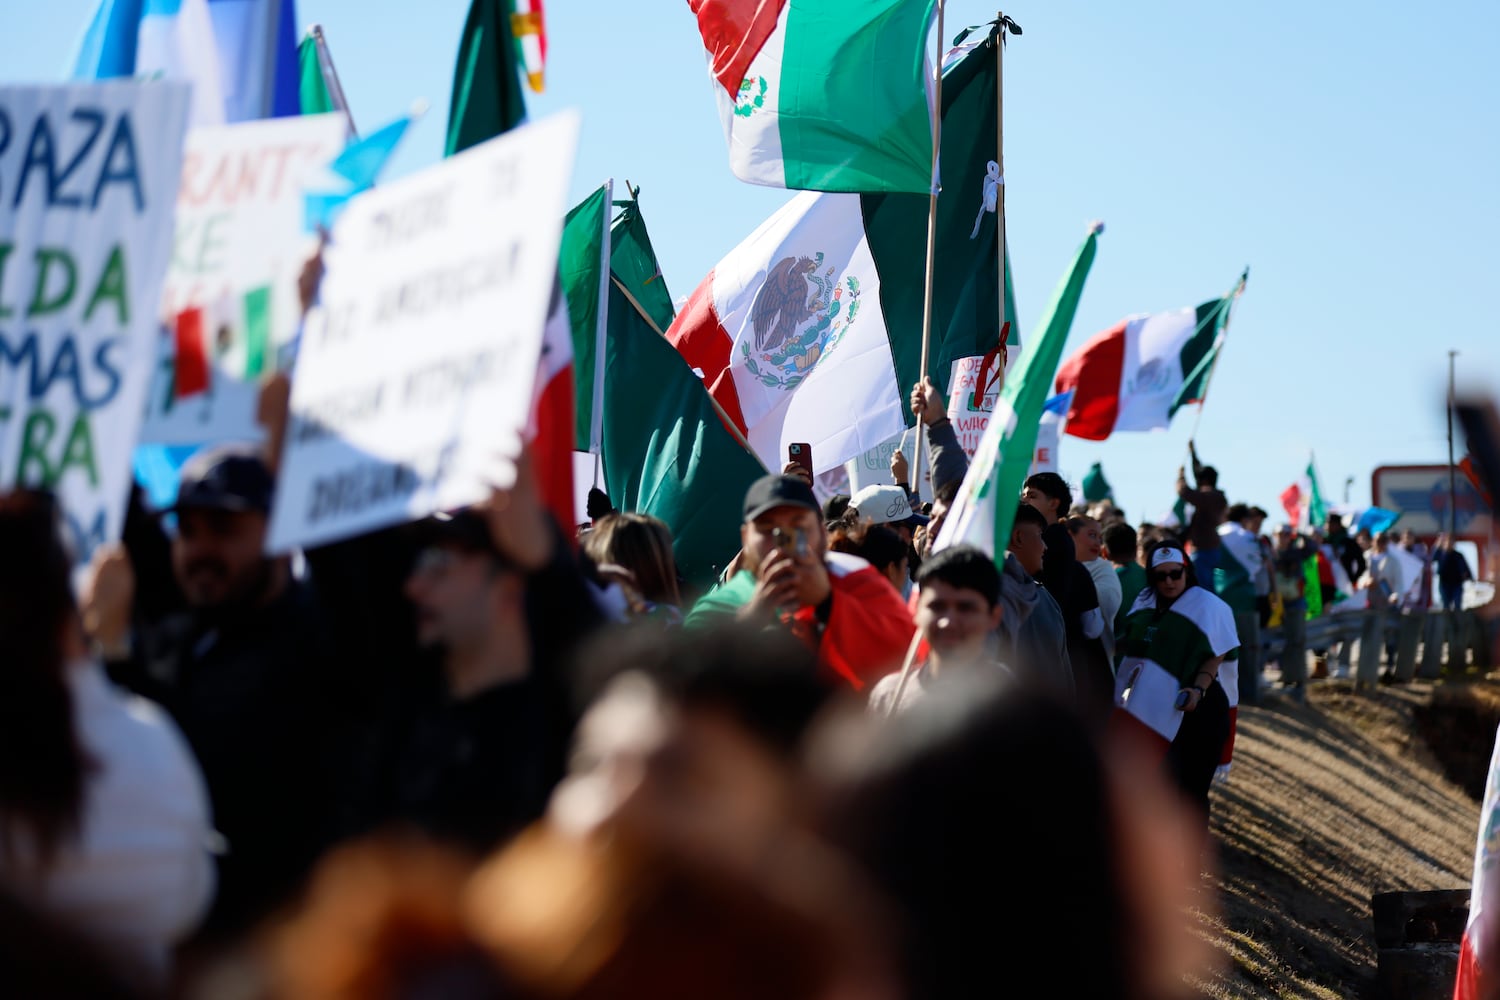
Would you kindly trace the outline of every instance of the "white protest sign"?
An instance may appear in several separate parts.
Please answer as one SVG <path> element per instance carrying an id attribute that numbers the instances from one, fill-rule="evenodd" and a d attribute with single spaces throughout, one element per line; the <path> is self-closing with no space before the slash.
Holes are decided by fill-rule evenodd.
<path id="1" fill-rule="evenodd" d="M 301 314 L 296 281 L 317 240 L 303 231 L 303 190 L 344 148 L 347 122 L 341 114 L 281 118 L 190 130 L 186 140 L 177 206 L 174 249 L 162 295 L 160 315 L 169 325 L 180 312 L 197 306 L 205 311 L 203 355 L 210 368 L 207 389 L 178 399 L 174 390 L 176 345 L 173 336 L 161 337 L 141 441 L 152 444 L 198 444 L 261 438 L 263 432 L 254 419 L 258 376 L 275 368 L 276 350 L 293 338 Z"/>
<path id="2" fill-rule="evenodd" d="M 1063 420 L 1063 416 L 1051 410 L 1046 410 L 1043 414 L 1039 423 L 1034 456 L 1029 474 L 1036 474 L 1042 472 L 1058 472 L 1057 454 Z"/>
<path id="3" fill-rule="evenodd" d="M 926 432 L 920 429 L 909 428 L 902 433 L 848 461 L 844 467 L 848 475 L 848 489 L 851 495 L 870 485 L 888 485 L 893 483 L 890 467 L 891 456 L 900 447 L 909 464 L 917 461 L 917 434 Z M 932 492 L 926 445 L 924 440 L 922 448 L 922 465 L 919 489 L 920 495 L 925 499 L 931 499 Z"/>
<path id="4" fill-rule="evenodd" d="M 151 81 L 53 86 L 0 86 L 0 487 L 29 486 L 49 488 L 59 494 L 79 561 L 87 559 L 97 545 L 120 536 L 131 483 L 130 455 L 137 438 L 157 335 L 156 305 L 172 248 L 172 222 L 190 94 L 187 84 Z"/>
<path id="5" fill-rule="evenodd" d="M 529 416 L 545 319 L 555 279 L 562 221 L 578 133 L 578 115 L 565 112 L 493 139 L 413 176 L 357 197 L 338 219 L 327 252 L 320 307 L 309 315 L 298 351 L 284 451 L 268 541 L 271 552 L 319 544 L 477 502 L 514 479 L 514 450 Z"/>
<path id="6" fill-rule="evenodd" d="M 960 446 L 971 461 L 987 426 L 1003 381 L 997 365 L 993 360 L 986 368 L 984 356 L 958 358 L 953 363 L 949 385 L 948 414 Z M 976 405 L 976 391 L 983 379 L 983 390 L 978 392 L 978 405 Z"/>

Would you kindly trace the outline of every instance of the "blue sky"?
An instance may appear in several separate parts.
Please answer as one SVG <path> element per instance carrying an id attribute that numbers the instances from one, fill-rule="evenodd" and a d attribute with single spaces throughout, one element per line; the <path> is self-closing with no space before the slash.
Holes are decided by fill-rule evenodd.
<path id="1" fill-rule="evenodd" d="M 1196 435 L 1202 456 L 1217 465 L 1229 496 L 1278 510 L 1276 497 L 1315 453 L 1325 495 L 1366 503 L 1376 465 L 1446 461 L 1444 400 L 1449 349 L 1458 349 L 1460 381 L 1500 392 L 1500 327 L 1490 300 L 1500 260 L 1494 239 L 1500 216 L 1500 61 L 1493 57 L 1500 3 L 1456 1 L 1422 8 L 1386 2 L 1222 4 L 1193 0 L 1140 4 L 1053 0 L 1010 11 L 1026 31 L 1005 54 L 1007 219 L 1021 324 L 1028 331 L 1092 218 L 1108 223 L 1068 350 L 1126 315 L 1194 304 L 1227 291 L 1246 263 L 1253 269 Z M 637 184 L 670 289 L 679 298 L 789 195 L 741 184 L 730 173 L 693 18 L 682 0 L 627 4 L 548 0 L 550 55 L 547 94 L 529 99 L 533 115 L 576 106 L 585 115 L 574 200 L 609 177 Z M 384 123 L 424 97 L 431 105 L 392 167 L 397 175 L 422 168 L 440 157 L 454 55 L 468 0 L 298 0 L 299 20 L 323 24 L 361 129 Z M 1062 470 L 1074 480 L 1098 460 L 1133 520 L 1162 514 L 1196 414 L 1186 409 L 1167 433 L 1121 435 L 1097 444 L 1065 436 L 1060 451 Z M 96 0 L 52 0 L 5 13 L 6 81 L 59 80 Z M 995 7 L 975 0 L 949 0 L 947 33 L 991 18 Z"/>

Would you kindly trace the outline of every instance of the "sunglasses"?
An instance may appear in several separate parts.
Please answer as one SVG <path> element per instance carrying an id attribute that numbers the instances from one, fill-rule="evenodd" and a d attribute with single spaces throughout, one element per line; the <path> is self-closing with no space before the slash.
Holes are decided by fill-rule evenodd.
<path id="1" fill-rule="evenodd" d="M 1184 575 L 1184 570 L 1180 568 L 1173 570 L 1161 570 L 1154 573 L 1154 579 L 1158 582 L 1163 582 L 1168 580 L 1175 581 L 1181 579 Z"/>

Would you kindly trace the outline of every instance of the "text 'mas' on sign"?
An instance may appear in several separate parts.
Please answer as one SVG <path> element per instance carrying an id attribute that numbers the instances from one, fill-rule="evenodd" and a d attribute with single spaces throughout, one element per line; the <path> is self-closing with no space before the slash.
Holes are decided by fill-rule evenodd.
<path id="1" fill-rule="evenodd" d="M 320 308 L 308 316 L 295 369 L 287 433 L 268 543 L 271 552 L 321 544 L 477 502 L 494 486 L 513 482 L 515 446 L 529 416 L 578 131 L 577 114 L 563 113 L 490 140 L 414 176 L 358 197 L 340 217 L 327 250 Z"/>
<path id="2" fill-rule="evenodd" d="M 131 452 L 137 439 L 159 328 L 157 306 L 173 243 L 173 217 L 189 98 L 188 85 L 163 81 L 116 81 L 56 86 L 0 86 L 0 490 L 21 486 L 52 489 L 62 502 L 76 558 L 84 562 L 99 544 L 120 537 L 130 488 Z"/>

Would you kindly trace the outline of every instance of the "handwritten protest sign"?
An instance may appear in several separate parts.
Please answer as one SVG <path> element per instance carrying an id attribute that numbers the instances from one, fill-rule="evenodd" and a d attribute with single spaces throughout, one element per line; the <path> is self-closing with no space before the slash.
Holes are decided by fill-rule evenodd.
<path id="1" fill-rule="evenodd" d="M 177 206 L 174 248 L 162 295 L 160 315 L 170 321 L 189 308 L 202 308 L 204 320 L 191 334 L 198 337 L 209 370 L 204 389 L 180 398 L 174 379 L 176 354 L 173 337 L 161 337 L 141 441 L 150 444 L 197 444 L 262 437 L 254 416 L 258 376 L 274 367 L 275 351 L 292 338 L 299 320 L 297 277 L 316 240 L 303 231 L 303 189 L 343 149 L 347 129 L 343 115 L 330 114 L 276 119 L 190 130 L 186 141 Z"/>
<path id="2" fill-rule="evenodd" d="M 984 356 L 957 358 L 953 363 L 949 385 L 948 414 L 960 445 L 971 461 L 988 424 L 1003 381 L 993 360 L 986 368 Z"/>
<path id="3" fill-rule="evenodd" d="M 183 84 L 154 81 L 58 86 L 0 86 L 0 487 L 46 487 L 60 495 L 78 560 L 87 559 L 97 545 L 120 536 L 130 487 L 130 453 L 137 438 L 157 335 L 157 302 L 172 247 L 172 216 L 179 178 L 190 87 Z"/>
<path id="4" fill-rule="evenodd" d="M 577 115 L 566 112 L 484 143 L 423 172 L 356 198 L 339 218 L 328 247 L 320 308 L 309 315 L 299 349 L 286 441 L 268 542 L 271 552 L 326 542 L 482 500 L 492 484 L 507 486 L 514 478 L 514 444 L 529 415 L 546 313 L 554 282 L 561 228 L 578 129 Z"/>

